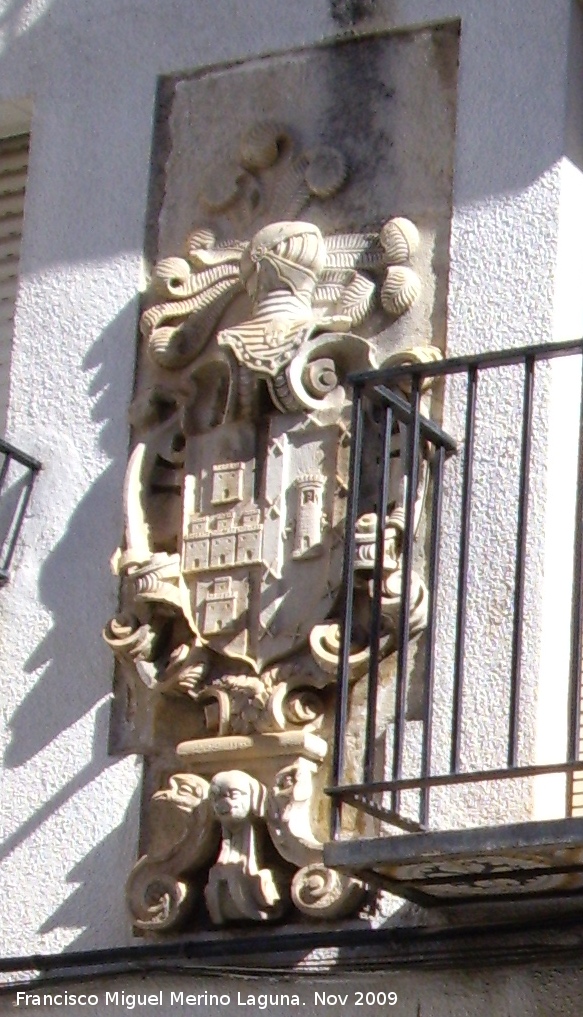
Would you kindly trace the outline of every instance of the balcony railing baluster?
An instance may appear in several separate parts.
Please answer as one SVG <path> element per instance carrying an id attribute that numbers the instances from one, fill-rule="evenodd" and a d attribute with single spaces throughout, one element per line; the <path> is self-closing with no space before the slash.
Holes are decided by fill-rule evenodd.
<path id="1" fill-rule="evenodd" d="M 387 504 L 389 493 L 391 443 L 393 420 L 392 409 L 388 407 L 384 412 L 381 443 L 379 479 L 377 494 L 377 522 L 375 546 L 375 561 L 373 573 L 373 587 L 370 632 L 370 658 L 367 697 L 367 712 L 365 734 L 364 763 L 364 782 L 370 782 L 374 776 L 378 686 L 381 633 L 381 608 L 384 550 L 386 526 L 386 516 L 384 508 Z"/>
<path id="2" fill-rule="evenodd" d="M 443 473 L 445 461 L 445 448 L 441 446 L 434 452 L 432 479 L 432 499 L 429 556 L 428 591 L 429 597 L 426 639 L 422 718 L 421 777 L 429 776 L 431 767 L 434 685 L 436 595 L 439 579 L 439 537 L 441 529 L 441 515 L 443 484 Z M 420 790 L 420 823 L 425 829 L 429 821 L 430 788 L 423 786 Z"/>
<path id="3" fill-rule="evenodd" d="M 507 762 L 509 768 L 517 765 L 519 730 L 520 691 L 522 663 L 522 650 L 524 618 L 525 568 L 526 561 L 529 488 L 534 397 L 535 358 L 531 356 L 525 359 L 521 443 L 516 546 L 516 560 L 514 584 L 514 609 L 510 679 L 511 686 L 510 691 L 509 724 Z"/>
<path id="4" fill-rule="evenodd" d="M 345 541 L 343 569 L 344 614 L 340 645 L 340 670 L 335 721 L 334 744 L 332 763 L 332 779 L 337 785 L 342 780 L 344 772 L 345 737 L 348 714 L 349 688 L 349 663 L 353 622 L 354 573 L 355 551 L 355 530 L 360 488 L 360 477 L 362 457 L 363 429 L 363 406 L 360 387 L 355 384 L 353 398 L 349 468 L 350 486 L 348 496 L 345 527 L 346 537 Z M 333 799 L 331 815 L 331 828 L 332 836 L 336 836 L 340 828 L 342 799 Z"/>

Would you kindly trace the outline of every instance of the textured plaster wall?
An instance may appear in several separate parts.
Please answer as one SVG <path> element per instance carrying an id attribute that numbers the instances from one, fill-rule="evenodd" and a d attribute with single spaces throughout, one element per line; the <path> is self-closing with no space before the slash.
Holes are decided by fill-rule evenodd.
<path id="1" fill-rule="evenodd" d="M 121 488 L 128 441 L 126 410 L 132 387 L 138 290 L 141 284 L 152 121 L 158 75 L 311 44 L 345 31 L 383 30 L 461 17 L 461 43 L 447 347 L 451 353 L 549 340 L 557 329 L 555 275 L 562 194 L 565 177 L 569 1 L 555 0 L 551 18 L 546 0 L 379 0 L 366 4 L 262 0 L 236 5 L 228 0 L 82 0 L 39 0 L 35 3 L 4 0 L 0 3 L 0 101 L 33 98 L 31 159 L 11 383 L 9 438 L 44 462 L 9 586 L 1 592 L 2 748 L 0 887 L 5 904 L 0 925 L 0 953 L 11 954 L 122 944 L 131 937 L 124 914 L 122 887 L 137 844 L 139 769 L 134 759 L 111 759 L 107 754 L 108 699 L 112 674 L 112 659 L 100 639 L 100 628 L 116 607 L 116 585 L 108 572 L 108 559 L 121 533 Z M 425 975 L 420 988 L 407 977 L 401 982 L 411 1014 L 485 1012 L 510 1013 L 509 996 L 524 990 L 523 1013 L 560 1012 L 534 1003 L 539 990 L 552 998 L 558 982 L 524 974 L 451 982 Z M 351 26 L 351 12 L 370 12 Z M 424 992 L 422 1011 L 414 1008 Z"/>

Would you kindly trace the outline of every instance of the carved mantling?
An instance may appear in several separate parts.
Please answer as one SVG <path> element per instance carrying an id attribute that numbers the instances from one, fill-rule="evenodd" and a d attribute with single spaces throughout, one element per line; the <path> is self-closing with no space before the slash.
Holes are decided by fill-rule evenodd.
<path id="1" fill-rule="evenodd" d="M 129 877 L 126 897 L 136 927 L 159 932 L 180 928 L 198 906 L 212 923 L 279 921 L 293 910 L 312 919 L 335 919 L 356 910 L 364 898 L 362 885 L 323 866 L 326 811 L 323 795 L 339 645 L 338 616 L 350 432 L 350 373 L 383 365 L 377 334 L 413 306 L 421 287 L 412 264 L 420 237 L 413 222 L 392 217 L 373 230 L 325 235 L 314 222 L 350 176 L 342 152 L 329 146 L 304 151 L 282 124 L 260 123 L 240 138 L 235 175 L 213 171 L 203 186 L 199 204 L 201 224 L 187 240 L 183 255 L 163 259 L 155 268 L 141 327 L 147 358 L 144 385 L 131 410 L 136 442 L 128 464 L 124 494 L 125 540 L 112 562 L 122 584 L 122 608 L 104 634 L 119 662 L 130 697 L 144 699 L 154 720 L 152 752 L 160 779 L 148 809 L 149 846 Z M 397 649 L 404 496 L 399 460 L 402 436 L 396 427 L 392 440 L 395 464 L 385 514 L 382 656 Z M 378 517 L 372 510 L 358 520 L 356 624 L 350 662 L 355 682 L 368 662 L 368 609 Z M 420 575 L 412 583 L 411 638 L 425 626 L 426 588 Z M 423 448 L 415 517 L 420 520 L 426 484 Z M 406 352 L 412 360 L 439 356 L 432 346 Z"/>

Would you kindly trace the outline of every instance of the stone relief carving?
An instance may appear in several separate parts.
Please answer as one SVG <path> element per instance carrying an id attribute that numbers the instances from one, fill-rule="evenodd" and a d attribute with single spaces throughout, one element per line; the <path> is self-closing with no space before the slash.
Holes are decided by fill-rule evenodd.
<path id="1" fill-rule="evenodd" d="M 310 804 L 314 792 L 313 783 L 313 774 L 317 768 L 315 764 L 306 759 L 299 758 L 294 764 L 282 768 L 276 775 L 274 784 L 268 797 L 267 812 L 267 823 L 271 837 L 281 856 L 292 864 L 302 867 L 311 862 L 320 861 L 322 856 L 322 845 L 315 837 L 311 829 Z"/>
<path id="2" fill-rule="evenodd" d="M 185 256 L 164 258 L 154 269 L 150 303 L 140 321 L 149 363 L 150 384 L 131 409 L 137 440 L 128 464 L 124 494 L 125 540 L 111 562 L 122 583 L 121 609 L 103 633 L 129 681 L 146 688 L 153 704 L 176 698 L 196 720 L 191 740 L 174 740 L 177 771 L 149 803 L 150 845 L 130 875 L 126 894 L 135 925 L 155 932 L 178 928 L 203 898 L 211 922 L 277 921 L 292 908 L 312 918 L 333 919 L 353 912 L 364 898 L 361 884 L 324 867 L 322 841 L 312 826 L 322 811 L 313 784 L 322 772 L 339 647 L 338 613 L 350 431 L 350 373 L 388 363 L 370 329 L 383 313 L 385 328 L 417 300 L 421 284 L 409 262 L 420 240 L 411 221 L 397 216 L 371 232 L 324 234 L 316 224 L 298 217 L 313 201 L 326 202 L 344 185 L 348 172 L 342 153 L 328 146 L 302 151 L 282 125 L 262 122 L 243 135 L 233 167 L 204 181 L 200 202 L 204 224 L 190 235 Z M 383 591 L 383 655 L 396 650 L 405 491 L 401 470 L 394 469 L 387 504 Z M 358 519 L 358 633 L 350 656 L 355 681 L 368 666 L 367 615 L 379 512 L 375 508 Z M 421 575 L 412 582 L 411 637 L 425 627 L 426 590 Z M 416 502 L 416 524 L 421 518 L 428 473 L 422 453 Z M 439 355 L 431 346 L 393 355 L 394 363 Z M 395 463 L 402 454 L 404 435 L 396 428 L 392 438 Z"/>
<path id="3" fill-rule="evenodd" d="M 211 781 L 210 794 L 213 810 L 221 825 L 222 842 L 218 860 L 210 871 L 205 893 L 208 910 L 212 921 L 219 925 L 232 920 L 272 921 L 282 917 L 286 909 L 288 895 L 284 876 L 279 874 L 275 867 L 261 867 L 258 820 L 263 819 L 266 791 L 262 783 L 239 769 L 217 773 Z"/>
<path id="4" fill-rule="evenodd" d="M 155 793 L 150 804 L 151 835 L 148 853 L 141 858 L 133 869 L 126 888 L 128 907 L 137 928 L 161 931 L 177 927 L 183 918 L 191 909 L 197 885 L 186 877 L 210 859 L 217 850 L 218 834 L 210 821 L 209 784 L 203 778 L 187 773 L 177 773 L 170 777 L 167 788 Z"/>

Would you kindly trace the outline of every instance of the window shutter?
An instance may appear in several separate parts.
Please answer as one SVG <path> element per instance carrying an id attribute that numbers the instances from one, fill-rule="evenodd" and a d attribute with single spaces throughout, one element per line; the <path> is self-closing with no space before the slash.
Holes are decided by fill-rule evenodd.
<path id="1" fill-rule="evenodd" d="M 4 431 L 8 405 L 10 367 L 13 327 L 18 281 L 19 259 L 23 225 L 25 191 L 28 167 L 29 134 L 0 139 L 0 429 Z"/>

